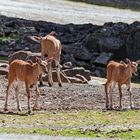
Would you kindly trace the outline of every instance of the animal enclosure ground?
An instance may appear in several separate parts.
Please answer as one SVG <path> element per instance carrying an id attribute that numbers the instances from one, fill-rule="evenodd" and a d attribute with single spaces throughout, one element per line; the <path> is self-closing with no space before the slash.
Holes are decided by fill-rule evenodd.
<path id="1" fill-rule="evenodd" d="M 40 99 L 39 103 L 42 111 L 58 111 L 85 110 L 104 109 L 105 105 L 105 100 L 104 85 L 99 84 L 95 81 L 96 83 L 92 82 L 92 84 L 83 84 L 69 83 L 63 83 L 63 87 L 59 87 L 57 83 L 54 83 L 53 87 L 49 87 L 47 82 L 46 85 L 39 88 L 40 90 Z M 11 88 L 9 95 L 8 105 L 9 111 L 13 111 L 11 112 L 17 111 L 16 99 L 15 92 L 15 88 L 16 82 L 14 82 L 14 84 Z M 5 99 L 5 93 L 7 84 L 7 80 L 4 76 L 0 76 L 1 83 L 0 86 L 1 93 L 0 96 L 0 111 L 3 111 L 3 107 Z M 140 88 L 138 87 L 133 87 L 132 89 L 133 97 L 133 101 L 135 108 L 139 109 L 140 107 Z M 27 98 L 25 90 L 24 83 L 23 82 L 23 86 L 21 90 L 21 98 L 20 96 L 22 110 L 27 112 Z M 123 93 L 122 104 L 124 108 L 129 108 L 129 95 L 126 88 L 123 88 Z M 113 93 L 113 104 L 116 109 L 119 104 L 119 97 L 118 90 L 116 87 Z M 33 106 L 35 99 L 35 88 L 33 87 L 34 88 L 30 88 L 31 94 L 31 104 L 33 108 Z"/>
<path id="2" fill-rule="evenodd" d="M 7 84 L 7 80 L 4 76 L 0 76 L 1 83 L 0 86 L 1 93 L 0 96 L 0 116 L 1 124 L 0 132 L 13 133 L 31 134 L 35 133 L 40 134 L 54 135 L 75 136 L 102 137 L 106 137 L 133 138 L 137 139 L 140 138 L 139 134 L 140 130 L 140 122 L 139 118 L 140 112 L 139 110 L 140 106 L 140 92 L 139 87 L 132 87 L 134 105 L 136 109 L 132 110 L 129 109 L 129 95 L 124 87 L 123 92 L 123 97 L 122 104 L 125 109 L 121 111 L 118 111 L 117 108 L 119 101 L 118 91 L 116 87 L 113 93 L 113 104 L 117 110 L 109 111 L 104 110 L 105 105 L 104 86 L 93 82 L 92 84 L 74 84 L 63 83 L 63 87 L 59 87 L 56 82 L 53 87 L 49 87 L 46 82 L 46 86 L 40 87 L 40 93 L 41 91 L 40 100 L 41 111 L 34 112 L 34 114 L 30 116 L 26 115 L 27 109 L 27 98 L 25 92 L 25 87 L 22 88 L 21 93 L 21 102 L 22 112 L 17 112 L 16 104 L 16 100 L 14 92 L 15 84 L 14 85 L 10 92 L 8 102 L 9 112 L 3 112 L 3 109 L 5 97 L 5 92 Z M 35 96 L 34 88 L 31 88 L 32 99 L 31 106 L 33 107 Z"/>

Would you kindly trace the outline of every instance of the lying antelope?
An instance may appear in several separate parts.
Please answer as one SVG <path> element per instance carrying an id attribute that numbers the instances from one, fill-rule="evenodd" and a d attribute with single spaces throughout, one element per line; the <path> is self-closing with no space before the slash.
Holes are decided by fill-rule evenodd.
<path id="1" fill-rule="evenodd" d="M 41 44 L 41 55 L 43 60 L 46 57 L 48 57 L 48 59 L 53 57 L 54 59 L 57 70 L 57 77 L 60 88 L 62 85 L 60 74 L 61 65 L 60 64 L 61 47 L 61 42 L 57 39 L 56 38 L 55 36 L 54 38 L 55 32 L 52 32 L 43 37 L 39 36 L 40 37 L 34 36 L 35 40 L 36 38 Z M 48 66 L 48 82 L 49 86 L 52 86 L 53 84 L 52 73 L 51 62 Z M 42 79 L 41 82 L 40 84 L 42 84 Z"/>
<path id="2" fill-rule="evenodd" d="M 128 59 L 127 58 L 127 63 L 126 63 L 122 61 L 119 63 L 120 62 L 111 61 L 108 63 L 107 68 L 107 82 L 105 84 L 106 103 L 106 107 L 108 110 L 108 108 L 112 109 L 112 95 L 111 90 L 115 87 L 116 83 L 118 84 L 119 92 L 120 101 L 119 103 L 119 107 L 122 108 L 122 88 L 121 88 L 124 83 L 127 86 L 130 97 L 130 108 L 132 108 L 132 100 L 131 95 L 132 97 L 131 88 L 131 80 L 132 74 L 138 75 L 137 74 L 137 67 L 139 63 L 140 65 L 140 60 L 139 60 L 135 62 L 133 62 Z M 110 106 L 109 104 L 108 93 L 110 96 Z"/>
<path id="3" fill-rule="evenodd" d="M 36 63 L 23 61 L 24 60 L 19 60 L 17 59 L 11 62 L 9 68 L 8 80 L 8 84 L 6 92 L 6 98 L 5 102 L 4 111 L 8 111 L 7 106 L 9 91 L 9 90 L 11 86 L 15 79 L 16 80 L 17 80 L 16 94 L 17 102 L 17 108 L 20 112 L 21 110 L 21 108 L 19 100 L 19 92 L 21 85 L 21 81 L 24 81 L 25 83 L 26 90 L 27 94 L 28 102 L 28 111 L 29 115 L 31 113 L 30 100 L 31 97 L 29 89 L 30 85 L 35 84 L 36 86 L 36 100 L 33 109 L 35 110 L 39 110 L 38 102 L 39 94 L 40 94 L 37 82 L 38 82 L 39 75 L 45 72 L 47 72 L 47 66 L 52 60 L 52 58 L 51 58 L 46 61 L 42 61 L 41 59 L 37 58 L 36 59 Z"/>

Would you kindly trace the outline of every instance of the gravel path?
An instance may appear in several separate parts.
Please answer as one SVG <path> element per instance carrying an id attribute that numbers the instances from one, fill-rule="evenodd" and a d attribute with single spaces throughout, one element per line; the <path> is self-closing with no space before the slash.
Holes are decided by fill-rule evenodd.
<path id="1" fill-rule="evenodd" d="M 123 10 L 105 7 L 91 5 L 83 3 L 76 3 L 65 0 L 16 0 L 2 0 L 0 4 L 0 14 L 8 16 L 17 17 L 21 17 L 26 19 L 41 20 L 50 21 L 52 22 L 64 24 L 69 23 L 81 24 L 86 23 L 100 24 L 101 25 L 106 22 L 122 22 L 131 23 L 134 21 L 140 21 L 140 12 L 133 11 L 129 10 Z"/>

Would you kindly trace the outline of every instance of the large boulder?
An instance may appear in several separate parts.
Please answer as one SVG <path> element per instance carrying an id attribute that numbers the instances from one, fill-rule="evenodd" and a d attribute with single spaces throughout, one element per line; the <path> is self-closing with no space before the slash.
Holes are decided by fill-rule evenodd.
<path id="1" fill-rule="evenodd" d="M 24 60 L 26 60 L 26 58 L 33 52 L 29 51 L 18 51 L 14 53 L 9 56 L 9 65 L 13 60 L 17 59 Z"/>
<path id="2" fill-rule="evenodd" d="M 41 53 L 32 53 L 28 55 L 25 60 L 28 61 L 26 60 L 30 60 L 35 63 L 36 61 L 37 56 L 39 58 L 41 58 Z"/>
<path id="3" fill-rule="evenodd" d="M 41 58 L 41 53 L 33 53 L 29 51 L 18 51 L 10 55 L 9 60 L 9 65 L 13 60 L 17 59 L 24 60 L 24 61 L 31 60 L 32 62 L 36 62 L 36 57 Z"/>
<path id="4" fill-rule="evenodd" d="M 9 64 L 6 63 L 8 62 L 0 62 L 0 75 L 6 75 L 4 76 L 8 77 L 9 68 L 8 70 L 9 67 Z"/>
<path id="5" fill-rule="evenodd" d="M 136 60 L 140 58 L 140 23 L 138 22 L 134 22 L 134 23 L 130 25 L 124 33 L 127 34 L 126 39 L 126 44 L 125 42 L 126 46 L 126 50 L 127 56 L 129 59 Z"/>
<path id="6" fill-rule="evenodd" d="M 129 25 L 122 23 L 106 23 L 102 28 L 93 33 L 88 35 L 85 42 L 85 46 L 89 51 L 94 53 L 95 52 L 101 53 L 103 52 L 110 53 L 114 53 L 114 58 L 121 59 L 125 58 L 126 56 L 126 49 L 124 48 L 125 42 L 124 37 L 123 39 L 120 35 L 124 29 L 125 30 L 128 26 Z"/>
<path id="7" fill-rule="evenodd" d="M 111 60 L 113 56 L 113 53 L 107 53 L 103 52 L 95 59 L 94 64 L 95 64 L 103 66 L 106 66 L 109 60 Z"/>

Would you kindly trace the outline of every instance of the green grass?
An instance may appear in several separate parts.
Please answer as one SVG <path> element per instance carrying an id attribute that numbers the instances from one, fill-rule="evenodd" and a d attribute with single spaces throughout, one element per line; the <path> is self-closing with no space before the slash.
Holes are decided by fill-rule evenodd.
<path id="1" fill-rule="evenodd" d="M 77 127 L 81 126 L 100 125 L 127 125 L 127 124 L 131 125 L 140 124 L 140 118 L 139 120 L 140 112 L 139 110 L 132 111 L 130 110 L 127 111 L 109 111 L 105 112 L 97 111 L 88 111 L 70 112 L 59 112 L 55 114 L 54 114 L 50 112 L 42 113 L 35 114 L 30 116 L 27 116 L 21 113 L 21 114 L 16 115 L 4 114 L 0 114 L 0 122 L 3 122 L 7 124 L 26 125 L 42 126 L 65 127 L 73 127 L 77 126 Z"/>
<path id="2" fill-rule="evenodd" d="M 2 133 L 6 132 L 7 133 L 30 134 L 34 134 L 34 133 L 46 135 L 57 135 L 68 136 L 89 137 L 98 137 L 107 138 L 114 137 L 112 138 L 136 139 L 140 139 L 140 130 L 137 128 L 134 126 L 139 126 L 140 125 L 140 121 L 139 117 L 140 115 L 140 111 L 138 110 L 116 111 L 111 111 L 103 112 L 99 110 L 89 111 L 67 112 L 54 112 L 56 113 L 50 112 L 35 112 L 35 114 L 30 116 L 27 116 L 25 112 L 24 112 L 17 114 L 0 114 L 0 124 L 3 124 L 1 128 L 0 127 L 0 132 Z M 83 126 L 93 126 L 96 128 L 94 129 L 83 129 Z M 134 128 L 129 128 L 129 126 L 133 126 L 135 127 Z M 119 129 L 118 127 L 114 126 L 119 126 Z M 110 126 L 112 127 L 107 127 Z"/>
<path id="3" fill-rule="evenodd" d="M 11 38 L 9 37 L 2 37 L 1 35 L 0 40 L 0 44 L 8 44 L 10 42 Z"/>
<path id="4" fill-rule="evenodd" d="M 35 134 L 46 135 L 59 136 L 57 135 L 62 136 L 67 136 L 84 137 L 90 137 L 94 138 L 98 137 L 103 138 L 122 138 L 127 140 L 130 139 L 135 140 L 139 140 L 140 138 L 140 129 L 131 130 L 127 129 L 129 130 L 123 130 L 119 129 L 114 131 L 106 132 L 108 131 L 101 131 L 99 132 L 95 130 L 83 130 L 78 128 L 74 129 L 64 129 L 66 128 L 62 129 L 56 129 L 40 128 L 24 128 L 10 127 L 6 127 L 4 128 L 0 128 L 0 133 L 6 133 L 11 134 L 9 133 L 20 134 Z"/>
<path id="5" fill-rule="evenodd" d="M 16 44 L 17 43 L 20 41 L 19 37 L 15 34 L 12 33 L 8 36 L 0 36 L 0 44 L 3 44 L 1 45 L 6 44 L 8 44 L 12 41 L 10 40 L 15 40 Z"/>
<path id="6" fill-rule="evenodd" d="M 8 60 L 8 57 L 2 56 L 0 56 L 0 60 Z"/>

